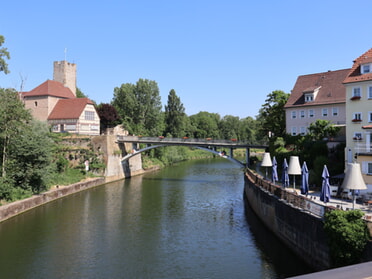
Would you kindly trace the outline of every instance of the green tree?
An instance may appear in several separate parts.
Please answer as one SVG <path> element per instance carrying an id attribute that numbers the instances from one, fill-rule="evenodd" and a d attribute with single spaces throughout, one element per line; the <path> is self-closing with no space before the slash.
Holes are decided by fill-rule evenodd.
<path id="1" fill-rule="evenodd" d="M 5 40 L 4 36 L 0 35 L 0 73 L 1 71 L 4 72 L 6 74 L 10 73 L 9 72 L 8 68 L 8 64 L 7 64 L 5 59 L 10 59 L 10 55 L 8 51 L 7 52 L 7 48 L 1 47 L 4 44 Z"/>
<path id="2" fill-rule="evenodd" d="M 282 137 L 286 134 L 286 130 L 285 115 L 284 107 L 288 99 L 290 94 L 283 92 L 285 91 L 277 90 L 269 94 L 266 99 L 259 112 L 258 120 L 262 123 L 260 129 L 260 137 L 267 137 L 270 132 L 275 137 Z"/>
<path id="3" fill-rule="evenodd" d="M 176 94 L 175 90 L 173 89 L 169 92 L 167 105 L 165 105 L 165 133 L 173 136 L 174 137 L 180 137 L 185 135 L 185 131 L 186 119 L 185 109 L 180 99 Z"/>
<path id="4" fill-rule="evenodd" d="M 239 135 L 240 125 L 240 121 L 239 117 L 234 116 L 230 115 L 225 115 L 220 121 L 219 126 L 220 132 L 220 136 L 224 139 L 240 138 Z"/>
<path id="5" fill-rule="evenodd" d="M 135 85 L 128 83 L 126 83 L 114 89 L 114 97 L 112 103 L 119 115 L 123 122 L 124 127 L 131 133 L 136 133 L 135 124 L 136 118 L 135 114 L 137 102 L 135 95 Z"/>
<path id="6" fill-rule="evenodd" d="M 325 218 L 324 228 L 329 240 L 331 256 L 333 263 L 333 265 L 337 267 L 342 266 L 359 263 L 364 249 L 370 237 L 367 227 L 362 218 L 363 214 L 360 210 L 343 211 L 341 210 L 326 211 Z"/>
<path id="7" fill-rule="evenodd" d="M 79 98 L 88 98 L 88 96 L 83 93 L 80 89 L 81 88 L 76 88 L 76 97 Z"/>
<path id="8" fill-rule="evenodd" d="M 49 137 L 50 133 L 49 128 L 47 124 L 36 120 L 31 120 L 24 128 L 21 135 L 14 138 L 10 145 L 11 154 L 7 172 L 8 176 L 11 176 L 14 183 L 14 188 L 20 189 L 26 193 L 39 193 L 42 191 L 47 189 L 49 179 L 49 175 L 52 171 L 52 156 L 55 145 L 51 138 Z"/>
<path id="9" fill-rule="evenodd" d="M 193 127 L 194 131 L 193 137 L 197 138 L 220 138 L 220 135 L 218 127 L 219 126 L 220 116 L 219 114 L 202 111 L 197 114 L 193 115 L 188 118 L 190 118 L 191 126 Z"/>
<path id="10" fill-rule="evenodd" d="M 18 136 L 22 134 L 27 124 L 32 118 L 31 113 L 23 108 L 24 106 L 19 97 L 17 92 L 13 89 L 4 89 L 0 88 L 0 99 L 2 100 L 0 104 L 0 141 L 2 159 L 1 166 L 1 175 L 3 178 L 6 177 L 6 173 L 8 161 L 9 156 L 10 152 L 9 148 L 12 141 Z"/>
<path id="11" fill-rule="evenodd" d="M 240 120 L 239 135 L 239 140 L 246 141 L 252 143 L 256 143 L 257 141 L 257 135 L 258 125 L 258 121 L 257 121 L 251 117 L 247 117 Z"/>
<path id="12" fill-rule="evenodd" d="M 308 130 L 309 132 L 309 136 L 314 140 L 323 140 L 324 138 L 331 137 L 335 137 L 338 133 L 340 131 L 340 127 L 336 127 L 330 122 L 331 121 L 318 119 L 314 122 L 310 124 Z"/>
<path id="13" fill-rule="evenodd" d="M 49 168 L 52 164 L 53 141 L 47 136 L 50 134 L 49 127 L 45 124 L 37 121 L 33 121 L 30 112 L 26 110 L 16 91 L 12 89 L 0 89 L 0 97 L 2 101 L 0 105 L 0 143 L 2 160 L 1 161 L 0 199 L 12 200 L 26 196 L 32 193 L 37 193 L 45 189 L 48 181 Z"/>
<path id="14" fill-rule="evenodd" d="M 141 134 L 146 134 L 152 136 L 162 134 L 163 128 L 163 116 L 161 111 L 162 107 L 158 86 L 155 81 L 144 79 L 139 79 L 135 85 L 130 84 L 128 83 L 114 89 L 114 98 L 112 102 L 123 121 L 124 126 L 132 133 Z"/>

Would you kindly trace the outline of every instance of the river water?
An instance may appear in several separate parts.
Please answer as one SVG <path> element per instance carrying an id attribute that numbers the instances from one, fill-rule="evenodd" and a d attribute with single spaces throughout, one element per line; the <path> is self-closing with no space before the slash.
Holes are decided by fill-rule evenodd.
<path id="1" fill-rule="evenodd" d="M 0 278 L 171 278 L 282 278 L 311 272 L 309 268 L 283 246 L 271 233 L 266 230 L 244 202 L 243 197 L 244 182 L 242 169 L 225 159 L 209 159 L 185 162 L 165 169 L 122 181 L 111 183 L 64 198 L 15 217 L 0 224 Z"/>

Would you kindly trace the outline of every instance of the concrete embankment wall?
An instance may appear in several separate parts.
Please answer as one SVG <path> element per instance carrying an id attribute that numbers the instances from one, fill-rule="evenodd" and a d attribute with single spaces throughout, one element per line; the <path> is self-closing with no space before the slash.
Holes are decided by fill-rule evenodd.
<path id="1" fill-rule="evenodd" d="M 68 186 L 61 186 L 52 190 L 43 193 L 38 195 L 33 196 L 29 198 L 11 203 L 0 207 L 0 222 L 32 209 L 36 207 L 66 196 L 73 194 L 77 192 L 85 190 L 105 183 L 105 178 L 96 178 L 91 180 L 83 182 L 76 183 Z"/>
<path id="2" fill-rule="evenodd" d="M 275 195 L 256 185 L 256 180 L 245 174 L 245 195 L 251 207 L 257 215 L 269 229 L 273 231 L 288 247 L 308 264 L 318 270 L 323 270 L 331 267 L 329 249 L 325 233 L 323 229 L 323 222 L 321 218 L 310 214 L 288 203 L 281 200 Z"/>

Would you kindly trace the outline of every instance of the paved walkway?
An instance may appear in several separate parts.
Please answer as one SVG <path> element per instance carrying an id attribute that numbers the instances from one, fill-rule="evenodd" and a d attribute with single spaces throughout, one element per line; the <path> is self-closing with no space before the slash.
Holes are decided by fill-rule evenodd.
<path id="1" fill-rule="evenodd" d="M 351 210 L 353 209 L 353 205 L 352 196 L 349 196 L 349 198 L 343 198 L 345 199 L 338 198 L 331 196 L 330 200 L 328 203 L 324 203 L 324 202 L 320 200 L 320 192 L 318 191 L 309 191 L 308 197 L 312 198 L 312 202 L 313 201 L 319 204 L 324 205 L 331 206 L 345 210 Z M 360 209 L 365 214 L 364 218 L 370 220 L 372 220 L 372 204 L 370 204 L 362 203 L 361 200 L 357 200 L 355 204 L 355 209 Z M 289 187 L 286 191 L 294 191 L 294 189 Z M 300 190 L 296 188 L 296 192 L 300 195 Z"/>

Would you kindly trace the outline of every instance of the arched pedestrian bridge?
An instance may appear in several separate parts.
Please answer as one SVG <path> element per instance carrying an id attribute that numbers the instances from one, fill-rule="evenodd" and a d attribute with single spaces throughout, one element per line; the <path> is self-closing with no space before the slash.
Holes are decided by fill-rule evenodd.
<path id="1" fill-rule="evenodd" d="M 238 141 L 234 139 L 228 140 L 223 140 L 208 138 L 204 139 L 186 138 L 188 137 L 180 138 L 152 137 L 130 136 L 122 136 L 120 135 L 116 137 L 119 144 L 129 143 L 133 143 L 133 152 L 123 157 L 122 162 L 127 160 L 134 156 L 139 154 L 144 151 L 160 147 L 169 146 L 188 146 L 204 150 L 215 154 L 227 159 L 244 167 L 249 165 L 250 150 L 251 148 L 258 149 L 262 149 L 267 148 L 267 145 L 255 145 L 242 142 Z M 246 154 L 245 163 L 235 159 L 233 156 L 233 150 L 239 148 L 246 148 Z M 217 151 L 217 148 L 224 148 L 229 149 L 229 154 L 223 154 Z M 139 149 L 138 144 L 144 144 L 147 146 L 145 148 Z"/>

